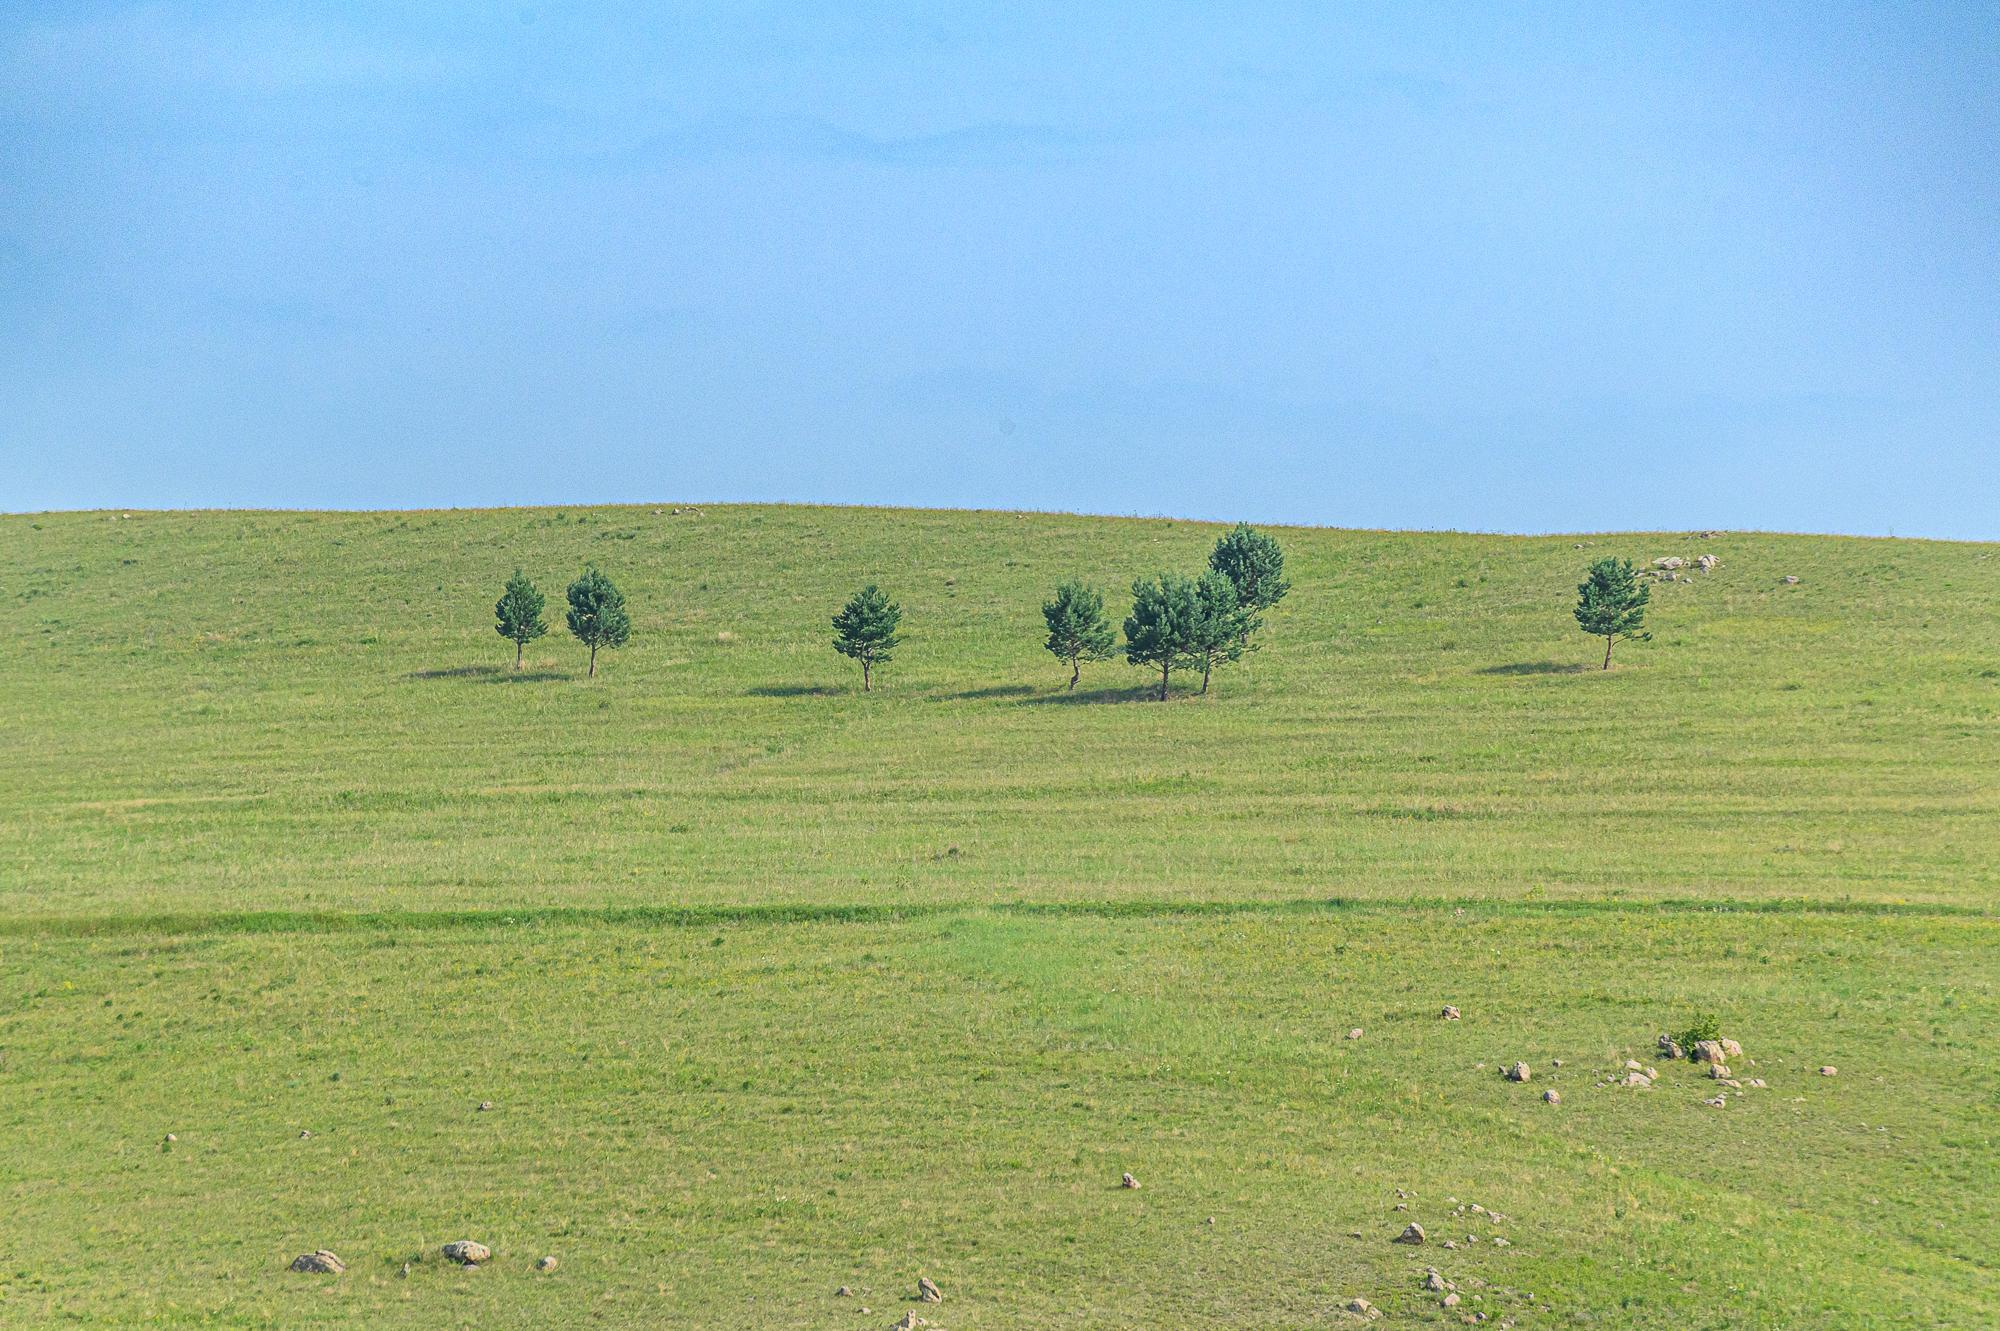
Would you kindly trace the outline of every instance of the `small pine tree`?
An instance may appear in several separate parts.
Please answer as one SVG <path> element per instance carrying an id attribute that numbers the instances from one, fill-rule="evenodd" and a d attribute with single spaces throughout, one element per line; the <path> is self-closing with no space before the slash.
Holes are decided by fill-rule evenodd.
<path id="1" fill-rule="evenodd" d="M 832 620 L 836 633 L 834 645 L 836 651 L 859 662 L 864 672 L 864 692 L 871 690 L 873 666 L 893 660 L 893 651 L 901 641 L 896 632 L 900 622 L 900 607 L 883 594 L 875 584 L 870 584 L 854 596 Z"/>
<path id="2" fill-rule="evenodd" d="M 1044 604 L 1042 608 L 1048 631 L 1046 649 L 1060 660 L 1073 666 L 1068 688 L 1074 690 L 1080 677 L 1080 664 L 1085 661 L 1095 662 L 1110 659 L 1115 649 L 1115 631 L 1104 615 L 1102 596 L 1082 581 L 1072 579 L 1061 584 L 1056 590 L 1054 599 Z"/>
<path id="3" fill-rule="evenodd" d="M 1275 539 L 1239 522 L 1234 529 L 1218 541 L 1209 560 L 1210 569 L 1226 577 L 1235 588 L 1239 604 L 1245 614 L 1240 636 L 1246 645 L 1252 632 L 1262 625 L 1257 613 L 1273 608 L 1289 591 L 1291 584 L 1283 578 L 1284 556 Z"/>
<path id="4" fill-rule="evenodd" d="M 1605 638 L 1604 671 L 1611 669 L 1612 649 L 1616 639 L 1650 640 L 1651 634 L 1642 630 L 1645 610 L 1650 598 L 1650 589 L 1640 581 L 1631 561 L 1608 558 L 1594 562 L 1578 589 L 1578 602 L 1574 611 L 1574 617 L 1584 632 Z"/>
<path id="5" fill-rule="evenodd" d="M 545 602 L 543 596 L 518 567 L 506 584 L 502 596 L 495 606 L 497 633 L 517 645 L 516 671 L 521 670 L 525 644 L 547 634 L 547 626 L 542 617 Z"/>
<path id="6" fill-rule="evenodd" d="M 1165 571 L 1153 578 L 1135 581 L 1133 588 L 1134 603 L 1131 615 L 1124 622 L 1127 661 L 1133 665 L 1157 668 L 1160 673 L 1159 700 L 1168 700 L 1171 669 L 1186 664 L 1195 641 L 1196 626 L 1201 614 L 1196 582 L 1182 575 Z"/>
<path id="7" fill-rule="evenodd" d="M 1195 615 L 1185 653 L 1189 667 L 1198 667 L 1202 673 L 1201 695 L 1208 693 L 1213 668 L 1217 663 L 1238 661 L 1248 649 L 1249 632 L 1255 623 L 1248 610 L 1240 604 L 1234 583 L 1221 572 L 1210 570 L 1195 582 Z"/>
<path id="8" fill-rule="evenodd" d="M 567 590 L 568 610 L 566 620 L 570 632 L 590 650 L 589 676 L 594 677 L 595 658 L 600 648 L 618 648 L 629 639 L 630 625 L 622 593 L 592 564 Z"/>

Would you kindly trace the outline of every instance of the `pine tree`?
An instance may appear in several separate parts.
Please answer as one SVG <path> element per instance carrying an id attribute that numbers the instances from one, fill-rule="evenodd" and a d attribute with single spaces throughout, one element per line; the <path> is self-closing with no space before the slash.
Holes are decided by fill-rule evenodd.
<path id="1" fill-rule="evenodd" d="M 1182 575 L 1167 572 L 1133 583 L 1133 613 L 1124 621 L 1127 660 L 1131 665 L 1155 667 L 1160 671 L 1159 700 L 1166 701 L 1169 695 L 1170 670 L 1186 663 L 1195 641 L 1196 626 L 1201 614 L 1196 582 Z"/>
<path id="2" fill-rule="evenodd" d="M 1069 687 L 1073 691 L 1080 677 L 1080 664 L 1085 661 L 1095 662 L 1110 659 L 1115 649 L 1115 632 L 1104 614 L 1102 596 L 1081 581 L 1072 579 L 1061 584 L 1056 590 L 1054 599 L 1044 604 L 1042 608 L 1048 630 L 1046 650 L 1073 667 Z"/>
<path id="3" fill-rule="evenodd" d="M 893 660 L 893 651 L 901 641 L 896 632 L 900 622 L 900 608 L 883 594 L 875 584 L 870 584 L 854 596 L 832 620 L 836 633 L 834 645 L 836 651 L 859 662 L 864 672 L 864 692 L 871 690 L 873 666 Z"/>
<path id="4" fill-rule="evenodd" d="M 1195 583 L 1195 615 L 1184 654 L 1190 667 L 1198 667 L 1202 673 L 1201 695 L 1207 694 L 1214 665 L 1239 660 L 1248 648 L 1249 633 L 1254 621 L 1248 610 L 1240 604 L 1235 584 L 1221 572 L 1211 569 Z"/>
<path id="5" fill-rule="evenodd" d="M 1578 588 L 1579 597 L 1573 614 L 1583 631 L 1606 639 L 1602 670 L 1611 669 L 1613 643 L 1620 638 L 1650 640 L 1650 633 L 1642 631 L 1645 610 L 1650 598 L 1650 588 L 1642 583 L 1630 561 L 1608 558 L 1595 562 Z"/>
<path id="6" fill-rule="evenodd" d="M 1263 623 L 1258 614 L 1275 606 L 1289 591 L 1291 584 L 1283 578 L 1284 554 L 1275 539 L 1239 522 L 1233 530 L 1219 540 L 1210 557 L 1209 568 L 1229 579 L 1235 589 L 1239 605 L 1245 613 L 1241 637 L 1246 646 L 1250 635 Z"/>
<path id="7" fill-rule="evenodd" d="M 543 596 L 518 567 L 506 584 L 502 596 L 495 606 L 497 633 L 517 645 L 516 671 L 521 669 L 525 644 L 547 634 L 547 626 L 542 617 L 545 602 Z"/>
<path id="8" fill-rule="evenodd" d="M 599 648 L 616 648 L 625 644 L 629 637 L 630 625 L 622 593 L 592 564 L 567 590 L 568 610 L 566 620 L 569 631 L 590 650 L 589 676 L 594 677 L 595 660 Z"/>

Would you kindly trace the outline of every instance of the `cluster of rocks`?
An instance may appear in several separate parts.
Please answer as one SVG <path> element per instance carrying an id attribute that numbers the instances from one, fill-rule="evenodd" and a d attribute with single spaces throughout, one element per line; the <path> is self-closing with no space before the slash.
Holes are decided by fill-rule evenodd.
<path id="1" fill-rule="evenodd" d="M 1685 583 L 1693 581 L 1684 570 L 1692 568 L 1704 573 L 1713 572 L 1720 564 L 1720 559 L 1712 554 L 1703 553 L 1691 560 L 1678 556 L 1666 556 L 1652 560 L 1652 572 L 1656 580 Z"/>
<path id="2" fill-rule="evenodd" d="M 443 1244 L 439 1252 L 444 1258 L 468 1269 L 476 1269 L 492 1259 L 492 1251 L 486 1244 L 470 1239 L 460 1239 Z M 290 1271 L 313 1274 L 343 1274 L 347 1268 L 346 1263 L 335 1253 L 326 1249 L 319 1249 L 296 1257 L 289 1266 Z M 536 1269 L 545 1272 L 554 1271 L 559 1264 L 555 1255 L 545 1255 L 536 1262 Z M 401 1274 L 407 1278 L 414 1267 L 410 1261 L 401 1266 Z"/>

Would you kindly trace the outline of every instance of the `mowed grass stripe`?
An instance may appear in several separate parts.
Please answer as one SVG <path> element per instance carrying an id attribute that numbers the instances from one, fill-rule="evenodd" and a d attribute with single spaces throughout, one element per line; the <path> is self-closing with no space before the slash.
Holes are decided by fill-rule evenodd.
<path id="1" fill-rule="evenodd" d="M 1342 914 L 1417 918 L 1440 915 L 1486 918 L 1662 915 L 1851 916 L 1916 919 L 2000 920 L 2000 911 L 1952 904 L 1818 899 L 1558 899 L 1530 902 L 1452 898 L 1388 901 L 1366 898 L 1292 898 L 1226 901 L 1167 899 L 905 904 L 544 907 L 516 909 L 362 912 L 284 910 L 96 916 L 0 916 L 0 937 L 87 938 L 277 933 L 348 933 L 532 928 L 537 926 L 699 928 L 721 925 L 882 924 L 992 915 L 1034 918 L 1145 919 Z"/>

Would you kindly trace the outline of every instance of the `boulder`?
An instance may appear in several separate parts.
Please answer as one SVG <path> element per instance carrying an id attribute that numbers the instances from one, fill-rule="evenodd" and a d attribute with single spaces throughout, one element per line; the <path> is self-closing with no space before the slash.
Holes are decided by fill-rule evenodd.
<path id="1" fill-rule="evenodd" d="M 918 1296 L 920 1301 L 928 1303 L 937 1303 L 942 1301 L 943 1296 L 938 1286 L 929 1277 L 920 1277 L 918 1284 Z"/>
<path id="2" fill-rule="evenodd" d="M 1530 1081 L 1531 1077 L 1531 1071 L 1526 1063 L 1517 1061 L 1509 1066 L 1504 1073 L 1506 1079 L 1517 1083 Z"/>
<path id="3" fill-rule="evenodd" d="M 442 1256 L 466 1266 L 474 1266 L 491 1259 L 491 1250 L 486 1245 L 472 1240 L 460 1240 L 447 1243 L 441 1248 Z"/>
<path id="4" fill-rule="evenodd" d="M 346 1264 L 336 1254 L 329 1250 L 322 1249 L 299 1255 L 290 1265 L 289 1270 L 296 1272 L 319 1274 L 342 1274 L 346 1269 Z"/>
<path id="5" fill-rule="evenodd" d="M 1684 558 L 1677 556 L 1658 557 L 1652 562 L 1655 568 L 1663 570 L 1677 570 L 1686 566 L 1687 562 Z"/>
<path id="6" fill-rule="evenodd" d="M 1837 1068 L 1828 1064 L 1827 1066 L 1821 1066 L 1818 1070 L 1820 1076 L 1827 1077 L 1832 1077 L 1837 1075 Z"/>
<path id="7" fill-rule="evenodd" d="M 1542 1094 L 1542 1100 L 1547 1103 L 1553 1105 L 1560 1105 L 1562 1102 L 1562 1098 L 1559 1092 L 1553 1088 L 1545 1090 Z"/>
<path id="8" fill-rule="evenodd" d="M 555 1270 L 559 1264 L 558 1258 L 553 1255 L 546 1255 L 539 1259 L 536 1265 L 538 1270 L 546 1272 Z"/>
<path id="9" fill-rule="evenodd" d="M 1346 1038 L 1350 1040 L 1358 1040 L 1362 1038 L 1364 1033 L 1362 1028 L 1352 1028 L 1347 1033 Z"/>
<path id="10" fill-rule="evenodd" d="M 1440 1015 L 1441 1019 L 1454 1021 L 1459 1020 L 1461 1016 L 1459 1008 L 1452 1005 L 1445 1005 L 1442 1009 Z"/>
<path id="11" fill-rule="evenodd" d="M 1344 1309 L 1352 1314 L 1372 1320 L 1379 1318 L 1384 1314 L 1365 1298 L 1356 1297 L 1348 1301 Z"/>
<path id="12" fill-rule="evenodd" d="M 1786 585 L 1798 585 L 1801 579 L 1795 575 L 1785 575 L 1781 581 Z"/>
<path id="13" fill-rule="evenodd" d="M 1695 1061 L 1711 1063 L 1725 1063 L 1726 1059 L 1721 1043 L 1713 1040 L 1697 1041 L 1690 1055 Z"/>
<path id="14" fill-rule="evenodd" d="M 1628 1087 L 1643 1088 L 1652 1086 L 1652 1080 L 1642 1071 L 1634 1071 L 1626 1074 L 1621 1083 Z"/>
<path id="15" fill-rule="evenodd" d="M 1421 1245 L 1427 1241 L 1427 1237 L 1423 1227 L 1418 1223 L 1412 1220 L 1393 1241 L 1400 1244 Z"/>
<path id="16" fill-rule="evenodd" d="M 1743 1056 L 1743 1050 L 1740 1044 L 1732 1039 L 1723 1036 L 1718 1042 L 1726 1059 L 1735 1059 Z"/>
<path id="17" fill-rule="evenodd" d="M 1658 1038 L 1658 1047 L 1662 1056 L 1671 1060 L 1677 1060 L 1686 1056 L 1682 1046 L 1670 1036 L 1662 1033 Z"/>
<path id="18" fill-rule="evenodd" d="M 1139 1182 L 1131 1172 L 1124 1172 L 1121 1178 L 1121 1187 L 1127 1189 L 1135 1190 L 1141 1187 Z"/>

